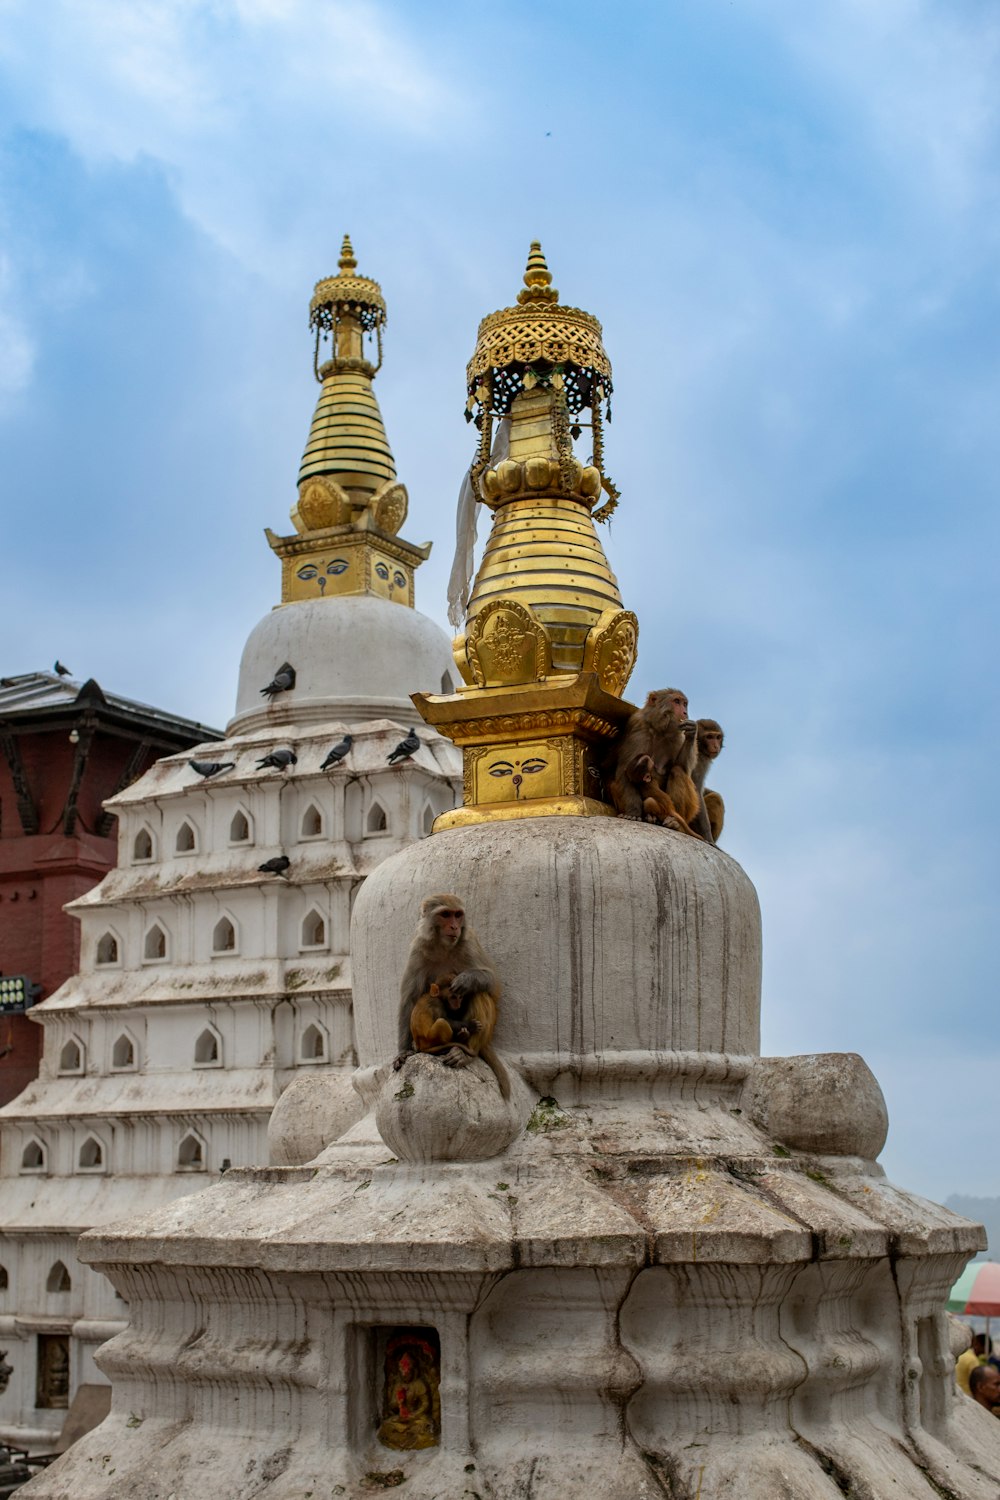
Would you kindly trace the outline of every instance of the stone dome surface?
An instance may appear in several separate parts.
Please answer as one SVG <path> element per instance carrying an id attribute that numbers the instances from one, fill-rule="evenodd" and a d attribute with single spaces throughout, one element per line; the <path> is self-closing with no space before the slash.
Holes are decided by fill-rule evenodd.
<path id="1" fill-rule="evenodd" d="M 761 969 L 760 918 L 755 889 L 738 863 L 720 849 L 662 828 L 615 818 L 542 817 L 489 823 L 435 834 L 385 860 L 368 878 L 355 903 L 351 939 L 354 1011 L 361 1067 L 382 1063 L 395 1054 L 399 984 L 422 897 L 433 892 L 455 892 L 465 903 L 470 922 L 499 971 L 502 993 L 496 1041 L 505 1053 L 608 1058 L 625 1053 L 692 1051 L 758 1055 Z"/>
<path id="2" fill-rule="evenodd" d="M 269 723 L 275 712 L 260 691 L 286 661 L 296 670 L 296 686 L 275 700 L 284 717 L 307 723 L 330 717 L 332 708 L 338 720 L 350 723 L 384 717 L 407 723 L 422 723 L 410 700 L 411 693 L 452 691 L 456 676 L 449 638 L 437 624 L 413 609 L 371 595 L 293 602 L 274 609 L 251 630 L 242 656 L 235 714 L 228 727 L 228 733 L 243 732 Z"/>

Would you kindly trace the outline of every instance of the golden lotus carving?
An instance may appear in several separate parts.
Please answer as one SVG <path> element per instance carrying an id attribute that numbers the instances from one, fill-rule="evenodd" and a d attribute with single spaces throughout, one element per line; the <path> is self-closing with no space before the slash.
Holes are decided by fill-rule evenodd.
<path id="1" fill-rule="evenodd" d="M 542 680 L 551 669 L 551 652 L 546 632 L 530 610 L 513 600 L 499 599 L 488 603 L 470 623 L 465 640 L 466 655 L 475 683 L 480 687 L 513 686 Z"/>
<path id="2" fill-rule="evenodd" d="M 632 611 L 608 609 L 604 612 L 588 635 L 584 652 L 584 670 L 596 672 L 601 688 L 620 698 L 631 675 L 637 658 L 638 636 L 638 619 Z"/>
<path id="3" fill-rule="evenodd" d="M 291 513 L 292 520 L 300 532 L 323 530 L 332 527 L 349 523 L 352 515 L 352 505 L 350 497 L 340 484 L 329 475 L 317 475 L 306 480 L 299 486 L 299 498 Z"/>
<path id="4" fill-rule="evenodd" d="M 376 491 L 367 505 L 377 529 L 388 535 L 396 535 L 406 518 L 408 511 L 408 497 L 405 485 L 396 481 L 389 481 Z"/>

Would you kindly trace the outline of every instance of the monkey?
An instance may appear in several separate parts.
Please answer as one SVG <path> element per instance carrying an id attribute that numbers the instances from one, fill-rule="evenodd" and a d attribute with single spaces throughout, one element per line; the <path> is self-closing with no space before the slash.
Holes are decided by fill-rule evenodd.
<path id="1" fill-rule="evenodd" d="M 679 767 L 671 768 L 668 779 L 668 791 L 663 789 L 652 758 L 648 754 L 635 757 L 625 771 L 629 781 L 642 792 L 644 819 L 697 837 L 703 837 L 692 824 L 699 810 L 697 795 L 690 777 Z"/>
<path id="2" fill-rule="evenodd" d="M 697 721 L 697 756 L 692 778 L 699 797 L 699 806 L 694 825 L 703 838 L 717 844 L 723 827 L 725 807 L 722 797 L 717 793 L 704 787 L 705 779 L 709 768 L 721 752 L 724 741 L 724 733 L 718 722 L 712 719 L 703 718 Z"/>
<path id="3" fill-rule="evenodd" d="M 485 994 L 491 999 L 495 1011 L 500 992 L 497 975 L 474 934 L 466 924 L 464 904 L 455 894 L 439 894 L 425 897 L 421 904 L 421 913 L 402 978 L 398 1024 L 398 1054 L 392 1065 L 398 1070 L 414 1050 L 411 1020 L 416 1006 L 432 985 L 446 983 L 460 1003 L 473 1001 Z M 491 1050 L 492 1023 L 484 1045 Z"/>
<path id="4" fill-rule="evenodd" d="M 411 1014 L 410 1027 L 413 1046 L 417 1051 L 441 1055 L 445 1066 L 454 1067 L 466 1066 L 466 1057 L 482 1056 L 494 1072 L 503 1097 L 510 1098 L 509 1076 L 492 1046 L 497 1010 L 493 994 L 484 990 L 461 999 L 447 981 L 431 983 L 427 992 L 418 999 Z"/>
<path id="5" fill-rule="evenodd" d="M 700 797 L 691 778 L 697 755 L 696 724 L 688 718 L 688 699 L 679 689 L 665 689 L 649 693 L 645 706 L 630 717 L 618 750 L 614 775 L 608 788 L 620 816 L 639 820 L 650 818 L 697 837 L 702 837 L 691 824 L 700 807 Z M 642 762 L 643 756 L 652 762 L 652 770 Z"/>

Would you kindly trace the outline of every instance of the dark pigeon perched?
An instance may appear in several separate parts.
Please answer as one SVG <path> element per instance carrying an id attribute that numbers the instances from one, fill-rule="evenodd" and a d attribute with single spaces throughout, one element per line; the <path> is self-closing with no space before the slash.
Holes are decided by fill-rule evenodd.
<path id="1" fill-rule="evenodd" d="M 291 749 L 281 748 L 265 756 L 256 763 L 258 769 L 273 768 L 285 771 L 289 766 L 297 763 L 297 756 Z"/>
<path id="2" fill-rule="evenodd" d="M 405 738 L 394 749 L 387 758 L 389 764 L 408 759 L 419 749 L 421 743 L 415 731 L 411 729 Z"/>
<path id="3" fill-rule="evenodd" d="M 340 764 L 349 753 L 353 743 L 352 735 L 348 734 L 330 750 L 321 765 L 320 770 L 326 770 Z"/>
<path id="4" fill-rule="evenodd" d="M 225 762 L 203 761 L 189 758 L 188 765 L 198 774 L 206 780 L 221 773 L 235 768 L 235 762 Z"/>
<path id="5" fill-rule="evenodd" d="M 61 677 L 67 677 L 72 675 L 69 669 L 57 659 L 54 664 L 53 670 Z"/>
<path id="6" fill-rule="evenodd" d="M 295 686 L 296 676 L 295 670 L 287 661 L 278 669 L 273 678 L 265 687 L 260 690 L 262 695 L 272 699 L 279 694 L 289 690 Z"/>
<path id="7" fill-rule="evenodd" d="M 284 876 L 291 863 L 290 859 L 284 855 L 273 857 L 261 864 L 258 868 L 261 873 L 272 874 L 279 876 Z"/>

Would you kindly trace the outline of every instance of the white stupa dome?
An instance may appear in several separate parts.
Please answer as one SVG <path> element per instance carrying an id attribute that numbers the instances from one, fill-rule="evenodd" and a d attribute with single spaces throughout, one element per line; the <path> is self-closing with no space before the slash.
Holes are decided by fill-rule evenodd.
<path id="1" fill-rule="evenodd" d="M 453 692 L 457 675 L 448 637 L 440 627 L 419 612 L 373 595 L 298 601 L 274 609 L 252 629 L 242 655 L 235 713 L 227 733 L 243 733 L 268 723 L 275 713 L 260 691 L 286 662 L 295 669 L 295 686 L 278 698 L 283 717 L 310 724 L 332 716 L 348 724 L 383 717 L 402 723 L 423 723 L 409 699 L 412 692 Z"/>

